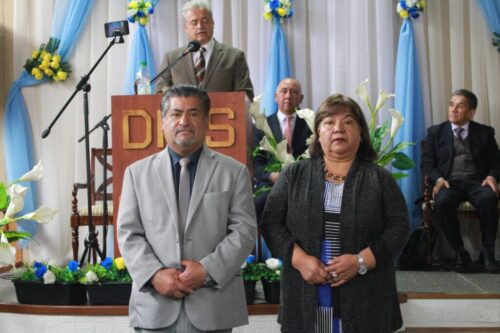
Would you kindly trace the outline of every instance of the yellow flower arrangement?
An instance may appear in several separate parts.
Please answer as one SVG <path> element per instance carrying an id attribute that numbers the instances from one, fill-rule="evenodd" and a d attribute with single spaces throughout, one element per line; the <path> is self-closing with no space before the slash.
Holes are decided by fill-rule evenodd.
<path id="1" fill-rule="evenodd" d="M 127 8 L 128 12 L 128 21 L 132 23 L 138 22 L 142 26 L 146 26 L 149 22 L 149 15 L 154 14 L 154 7 L 151 1 L 146 1 L 140 0 L 138 1 L 130 1 Z"/>
<path id="2" fill-rule="evenodd" d="M 397 11 L 399 14 L 401 18 L 406 19 L 411 17 L 413 19 L 417 19 L 419 16 L 419 12 L 423 12 L 423 10 L 425 6 L 426 5 L 425 0 L 399 0 L 397 6 Z"/>
<path id="3" fill-rule="evenodd" d="M 23 68 L 38 81 L 44 78 L 48 78 L 56 82 L 66 80 L 71 72 L 71 68 L 68 62 L 64 61 L 61 61 L 61 56 L 56 53 L 60 42 L 58 39 L 50 37 L 48 44 L 42 44 L 38 50 L 33 51 L 31 58 L 28 58 Z"/>
<path id="4" fill-rule="evenodd" d="M 265 0 L 264 9 L 263 15 L 264 19 L 271 21 L 273 17 L 277 19 L 282 23 L 283 23 L 285 19 L 289 18 L 294 15 L 294 10 L 292 7 L 292 0 Z"/>

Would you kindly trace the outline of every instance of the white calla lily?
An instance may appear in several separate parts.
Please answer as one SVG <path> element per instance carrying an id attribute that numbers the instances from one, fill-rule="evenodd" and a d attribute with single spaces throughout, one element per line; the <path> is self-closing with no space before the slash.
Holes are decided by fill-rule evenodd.
<path id="1" fill-rule="evenodd" d="M 306 108 L 305 109 L 301 109 L 296 111 L 299 118 L 301 118 L 305 120 L 311 132 L 314 132 L 314 125 L 315 113 L 313 110 Z"/>
<path id="2" fill-rule="evenodd" d="M 287 151 L 287 142 L 286 140 L 282 140 L 277 146 L 276 153 L 276 157 L 282 164 L 282 168 L 283 168 L 290 164 L 294 162 L 293 158 L 292 157 Z"/>
<path id="3" fill-rule="evenodd" d="M 8 207 L 5 213 L 5 218 L 11 218 L 17 213 L 23 209 L 24 205 L 24 197 L 28 189 L 27 187 L 17 184 L 12 184 L 7 188 L 7 192 L 10 198 L 10 202 Z"/>
<path id="4" fill-rule="evenodd" d="M 42 176 L 43 172 L 43 168 L 41 160 L 33 167 L 33 169 L 28 172 L 15 181 L 19 182 L 38 181 Z"/>
<path id="5" fill-rule="evenodd" d="M 355 91 L 356 91 L 356 93 L 371 110 L 371 105 L 369 95 L 367 85 L 368 87 L 369 80 L 367 79 L 365 80 L 359 84 Z"/>
<path id="6" fill-rule="evenodd" d="M 376 111 L 380 110 L 387 101 L 389 99 L 395 96 L 396 95 L 383 91 L 385 90 L 380 90 L 379 93 L 378 100 L 375 109 Z"/>
<path id="7" fill-rule="evenodd" d="M 389 109 L 390 113 L 391 113 L 392 119 L 391 126 L 390 137 L 393 138 L 403 123 L 404 119 L 404 118 L 401 114 L 401 113 L 394 109 Z"/>
<path id="8" fill-rule="evenodd" d="M 33 212 L 24 215 L 19 219 L 33 220 L 40 223 L 49 223 L 57 212 L 57 210 L 54 210 L 48 207 L 41 206 L 38 209 Z"/>
<path id="9" fill-rule="evenodd" d="M 86 281 L 89 283 L 97 282 L 98 281 L 98 277 L 96 273 L 93 271 L 88 271 L 85 276 Z"/>
<path id="10" fill-rule="evenodd" d="M 276 151 L 269 141 L 267 136 L 264 136 L 260 142 L 259 145 L 259 149 L 263 150 L 272 154 L 275 155 L 278 153 Z"/>
<path id="11" fill-rule="evenodd" d="M 274 137 L 267 121 L 267 118 L 264 113 L 260 112 L 260 103 L 262 96 L 260 95 L 256 97 L 255 97 L 249 108 L 249 111 L 253 117 L 255 124 L 256 128 L 264 132 L 265 135 L 271 138 L 275 138 Z"/>
<path id="12" fill-rule="evenodd" d="M 15 247 L 10 245 L 4 233 L 0 233 L 0 267 L 11 265 L 14 266 L 15 264 L 15 259 L 16 249 Z"/>
<path id="13" fill-rule="evenodd" d="M 54 284 L 56 281 L 56 277 L 54 273 L 52 271 L 48 270 L 44 273 L 43 278 L 43 283 L 46 284 Z"/>
<path id="14" fill-rule="evenodd" d="M 262 97 L 262 95 L 255 96 L 249 107 L 249 111 L 251 114 L 251 115 L 255 117 L 258 113 L 262 113 L 260 111 L 260 104 Z"/>

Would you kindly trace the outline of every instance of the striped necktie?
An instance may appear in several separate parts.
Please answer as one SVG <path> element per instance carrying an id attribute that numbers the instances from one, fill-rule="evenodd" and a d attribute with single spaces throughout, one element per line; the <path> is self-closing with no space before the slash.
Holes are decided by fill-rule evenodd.
<path id="1" fill-rule="evenodd" d="M 463 141 L 464 139 L 464 135 L 465 129 L 461 127 L 456 127 L 458 128 L 454 128 L 456 129 L 454 130 L 457 137 L 460 141 Z"/>
<path id="2" fill-rule="evenodd" d="M 205 67 L 206 63 L 205 61 L 204 52 L 207 50 L 203 47 L 201 47 L 199 52 L 199 56 L 196 62 L 195 67 L 195 73 L 198 85 L 203 81 L 205 74 Z"/>

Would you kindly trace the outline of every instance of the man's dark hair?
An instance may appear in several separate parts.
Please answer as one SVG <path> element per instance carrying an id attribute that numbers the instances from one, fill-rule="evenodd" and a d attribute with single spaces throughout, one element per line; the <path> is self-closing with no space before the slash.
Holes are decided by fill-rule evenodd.
<path id="1" fill-rule="evenodd" d="M 475 94 L 472 92 L 466 89 L 458 89 L 453 92 L 453 96 L 462 96 L 466 98 L 467 99 L 469 108 L 474 110 L 477 109 L 478 101 L 478 100 Z"/>
<path id="2" fill-rule="evenodd" d="M 192 85 L 179 84 L 173 86 L 168 90 L 164 94 L 161 101 L 161 109 L 162 117 L 166 117 L 165 116 L 170 107 L 170 102 L 171 98 L 176 97 L 194 97 L 200 100 L 201 104 L 205 117 L 208 117 L 211 105 L 210 103 L 210 99 L 206 91 L 196 86 Z"/>

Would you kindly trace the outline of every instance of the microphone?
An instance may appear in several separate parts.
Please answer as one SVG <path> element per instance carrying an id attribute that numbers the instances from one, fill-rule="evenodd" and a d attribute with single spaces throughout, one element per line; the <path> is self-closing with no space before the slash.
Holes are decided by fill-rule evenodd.
<path id="1" fill-rule="evenodd" d="M 192 40 L 188 45 L 185 51 L 183 51 L 182 55 L 184 56 L 190 53 L 198 51 L 201 47 L 201 43 L 200 42 L 196 40 Z"/>
<path id="2" fill-rule="evenodd" d="M 194 52 L 198 51 L 201 47 L 201 43 L 197 40 L 193 40 L 189 42 L 187 47 L 178 58 L 177 58 L 168 66 L 150 81 L 150 85 L 154 83 L 168 71 L 169 71 L 183 58 L 188 54 Z"/>

